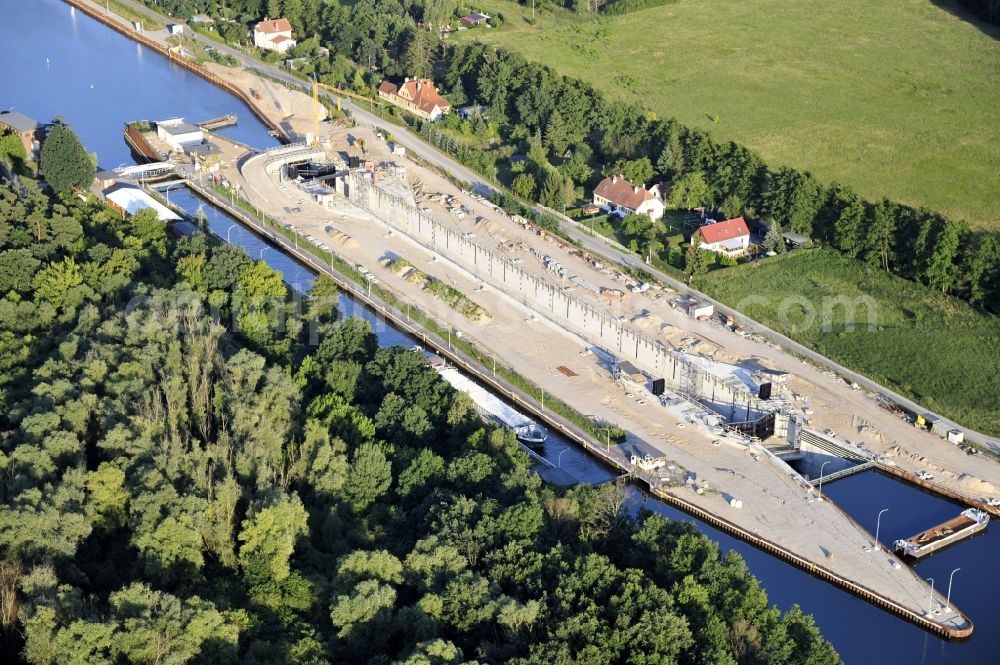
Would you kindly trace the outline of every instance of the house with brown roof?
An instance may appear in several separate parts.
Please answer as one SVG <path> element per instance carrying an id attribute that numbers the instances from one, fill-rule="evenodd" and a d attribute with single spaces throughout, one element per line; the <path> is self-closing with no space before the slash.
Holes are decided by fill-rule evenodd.
<path id="1" fill-rule="evenodd" d="M 253 31 L 254 45 L 259 48 L 285 53 L 297 44 L 292 35 L 292 28 L 290 22 L 284 18 L 270 20 L 266 19 L 255 25 Z"/>
<path id="2" fill-rule="evenodd" d="M 659 187 L 654 185 L 648 189 L 642 185 L 635 185 L 626 179 L 620 174 L 612 174 L 600 182 L 594 190 L 593 195 L 593 203 L 609 212 L 624 217 L 630 214 L 645 214 L 655 221 L 662 218 L 664 210 L 663 202 L 660 197 Z"/>
<path id="3" fill-rule="evenodd" d="M 710 223 L 699 228 L 692 235 L 692 242 L 696 236 L 701 240 L 700 248 L 733 257 L 742 256 L 748 252 L 750 244 L 750 232 L 744 218 L 740 216 L 726 221 Z"/>
<path id="4" fill-rule="evenodd" d="M 435 121 L 451 110 L 451 104 L 438 93 L 434 84 L 430 79 L 416 79 L 406 78 L 403 84 L 398 86 L 388 81 L 382 81 L 378 89 L 378 95 L 396 106 L 404 109 L 420 117 L 430 120 Z"/>

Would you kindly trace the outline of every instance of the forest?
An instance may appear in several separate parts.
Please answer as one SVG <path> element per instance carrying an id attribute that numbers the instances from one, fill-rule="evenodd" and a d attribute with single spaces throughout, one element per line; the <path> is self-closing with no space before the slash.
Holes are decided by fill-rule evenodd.
<path id="1" fill-rule="evenodd" d="M 888 200 L 867 201 L 847 186 L 821 182 L 810 173 L 787 167 L 771 168 L 755 153 L 737 144 L 716 142 L 705 132 L 608 99 L 582 81 L 560 76 L 550 68 L 508 51 L 477 43 L 439 44 L 438 33 L 466 8 L 450 0 L 361 0 L 351 5 L 313 0 L 235 0 L 222 7 L 208 0 L 163 0 L 159 5 L 184 17 L 202 10 L 235 23 L 220 24 L 222 34 L 235 43 L 246 43 L 246 28 L 263 16 L 286 15 L 301 38 L 296 55 L 309 55 L 320 43 L 330 49 L 330 55 L 316 58 L 305 73 L 331 84 L 345 84 L 370 94 L 382 77 L 431 76 L 454 107 L 477 103 L 485 109 L 483 118 L 456 124 L 450 136 L 433 127 L 423 130 L 430 140 L 486 176 L 503 181 L 517 195 L 559 210 L 584 197 L 603 176 L 619 171 L 636 180 L 668 183 L 668 207 L 687 208 L 703 206 L 726 218 L 741 215 L 818 240 L 846 255 L 996 313 L 1000 303 L 1000 234 L 972 230 L 969 225 L 926 209 L 917 209 Z M 664 260 L 679 248 L 660 244 L 658 250 Z M 527 157 L 513 169 L 508 162 L 514 153 Z M 478 137 L 480 146 L 459 140 L 462 134 Z"/>
<path id="2" fill-rule="evenodd" d="M 407 663 L 667 663 L 838 664 L 838 655 L 797 606 L 784 613 L 773 607 L 739 555 L 721 551 L 690 524 L 634 510 L 620 485 L 560 488 L 544 485 L 509 431 L 484 423 L 467 398 L 442 381 L 420 353 L 400 347 L 381 348 L 365 320 L 341 317 L 333 282 L 319 277 L 303 305 L 267 265 L 201 231 L 180 238 L 144 210 L 127 219 L 73 188 L 78 162 L 52 187 L 5 163 L 0 180 L 0 620 L 4 654 L 33 665 L 89 663 Z M 61 125 L 59 154 L 86 156 L 69 127 Z"/>

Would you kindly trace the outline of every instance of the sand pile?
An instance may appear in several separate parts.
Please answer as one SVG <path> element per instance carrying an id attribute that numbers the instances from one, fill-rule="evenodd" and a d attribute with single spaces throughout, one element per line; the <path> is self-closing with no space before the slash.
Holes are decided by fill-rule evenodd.
<path id="1" fill-rule="evenodd" d="M 360 244 L 348 234 L 338 231 L 331 231 L 329 234 L 332 240 L 339 245 L 351 249 L 356 249 L 360 247 Z"/>
<path id="2" fill-rule="evenodd" d="M 502 227 L 497 223 L 491 220 L 484 218 L 478 222 L 478 228 L 491 235 L 495 234 L 501 231 Z"/>
<path id="3" fill-rule="evenodd" d="M 958 478 L 957 483 L 965 489 L 978 493 L 989 494 L 994 494 L 998 492 L 996 486 L 989 482 L 968 474 L 963 474 Z"/>

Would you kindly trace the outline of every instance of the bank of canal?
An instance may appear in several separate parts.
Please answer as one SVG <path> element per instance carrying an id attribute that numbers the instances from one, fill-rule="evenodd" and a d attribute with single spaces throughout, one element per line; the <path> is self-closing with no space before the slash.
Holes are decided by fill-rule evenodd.
<path id="1" fill-rule="evenodd" d="M 265 128 L 241 102 L 194 75 L 77 12 L 75 16 L 61 0 L 0 0 L 6 24 L 19 26 L 18 31 L 8 30 L 0 44 L 0 56 L 6 64 L 4 95 L 0 103 L 44 121 L 61 114 L 79 132 L 89 150 L 97 152 L 102 166 L 112 167 L 130 160 L 121 135 L 122 124 L 131 119 L 179 116 L 200 120 L 236 110 L 241 124 L 223 133 L 258 147 L 275 144 Z M 847 663 L 990 663 L 1000 651 L 1000 577 L 992 573 L 997 553 L 1000 549 L 1000 524 L 993 524 L 983 536 L 966 541 L 919 563 L 917 569 L 941 588 L 953 568 L 963 568 L 955 575 L 954 600 L 977 624 L 973 639 L 966 643 L 947 643 L 852 596 L 704 524 L 698 527 L 721 545 L 721 549 L 740 552 L 777 606 L 787 610 L 794 602 L 814 616 L 825 637 L 833 643 Z M 823 488 L 844 509 L 872 531 L 877 511 L 888 506 L 880 536 L 885 544 L 958 513 L 959 507 L 876 473 L 866 473 Z M 212 224 L 225 225 L 218 234 L 246 247 L 253 258 L 260 256 L 292 283 L 307 287 L 313 273 L 240 226 L 230 229 L 233 223 L 206 204 L 204 209 Z M 584 483 L 606 478 L 607 470 L 572 445 L 562 458 L 562 468 Z M 372 321 L 381 344 L 413 344 L 410 340 L 346 297 L 341 300 L 345 313 L 362 315 Z M 171 193 L 171 202 L 196 210 L 200 202 L 184 190 Z M 656 500 L 645 500 L 645 507 L 678 519 L 691 519 Z M 557 438 L 551 440 L 545 456 L 554 460 L 564 445 Z M 642 504 L 642 494 L 636 489 L 630 490 L 636 505 Z"/>

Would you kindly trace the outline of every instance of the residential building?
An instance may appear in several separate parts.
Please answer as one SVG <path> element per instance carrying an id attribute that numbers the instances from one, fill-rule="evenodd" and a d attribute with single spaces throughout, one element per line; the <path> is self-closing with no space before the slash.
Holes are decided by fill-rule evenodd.
<path id="1" fill-rule="evenodd" d="M 729 220 L 708 224 L 697 229 L 692 235 L 692 241 L 697 235 L 701 240 L 700 248 L 733 257 L 742 256 L 748 252 L 750 244 L 750 233 L 744 218 L 740 216 Z"/>
<path id="2" fill-rule="evenodd" d="M 461 18 L 461 22 L 470 26 L 478 26 L 487 25 L 491 17 L 482 13 L 474 12 Z"/>
<path id="3" fill-rule="evenodd" d="M 434 84 L 430 79 L 418 79 L 406 78 L 403 84 L 398 86 L 388 81 L 382 81 L 378 90 L 379 97 L 420 117 L 434 121 L 450 111 L 452 105 L 438 93 Z"/>
<path id="4" fill-rule="evenodd" d="M 202 143 L 204 139 L 204 134 L 201 128 L 186 121 L 182 118 L 172 118 L 156 122 L 157 134 L 158 138 L 167 143 L 173 151 L 184 151 L 186 147 Z"/>
<path id="5" fill-rule="evenodd" d="M 663 202 L 660 197 L 658 185 L 648 189 L 642 185 L 635 185 L 626 179 L 620 174 L 614 174 L 607 177 L 598 184 L 593 193 L 593 203 L 613 214 L 624 217 L 630 214 L 645 214 L 655 221 L 662 218 L 664 210 Z"/>
<path id="6" fill-rule="evenodd" d="M 41 143 L 44 139 L 44 127 L 35 120 L 19 112 L 13 111 L 0 112 L 0 135 L 9 133 L 17 135 L 30 159 L 39 160 Z"/>
<path id="7" fill-rule="evenodd" d="M 291 23 L 286 19 L 281 18 L 261 21 L 254 26 L 253 33 L 254 45 L 259 48 L 284 53 L 295 46 L 297 42 L 293 39 Z"/>

